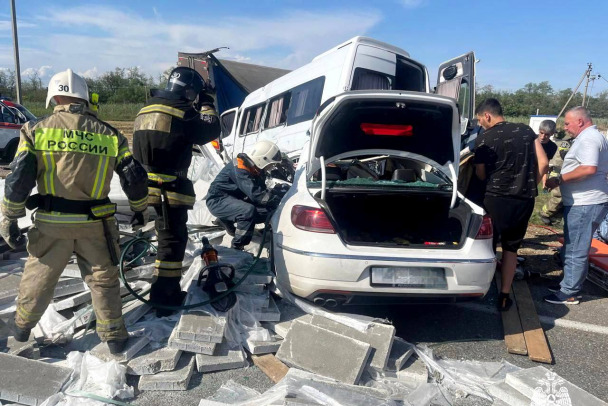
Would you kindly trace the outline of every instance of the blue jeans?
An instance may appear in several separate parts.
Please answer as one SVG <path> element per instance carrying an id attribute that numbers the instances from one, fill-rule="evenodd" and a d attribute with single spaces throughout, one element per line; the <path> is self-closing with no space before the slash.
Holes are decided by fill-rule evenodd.
<path id="1" fill-rule="evenodd" d="M 608 204 L 600 204 L 596 205 L 564 206 L 564 247 L 562 251 L 562 258 L 564 266 L 564 277 L 560 284 L 561 292 L 569 296 L 573 296 L 579 293 L 586 278 L 588 270 L 588 258 L 593 234 L 608 212 Z"/>

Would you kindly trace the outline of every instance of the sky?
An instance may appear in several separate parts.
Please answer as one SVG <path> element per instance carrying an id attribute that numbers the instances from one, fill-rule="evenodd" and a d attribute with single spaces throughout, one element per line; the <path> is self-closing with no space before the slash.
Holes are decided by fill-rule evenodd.
<path id="1" fill-rule="evenodd" d="M 70 68 L 86 76 L 95 77 L 115 68 L 137 66 L 154 77 L 176 64 L 177 52 L 200 52 L 220 47 L 230 47 L 215 54 L 221 58 L 289 69 L 300 67 L 322 52 L 357 35 L 368 36 L 405 49 L 413 58 L 427 66 L 433 86 L 438 67 L 442 62 L 472 50 L 477 54 L 477 83 L 503 90 L 516 90 L 531 82 L 547 81 L 557 90 L 575 87 L 590 61 L 595 72 L 607 76 L 594 82 L 590 94 L 608 90 L 608 0 L 577 2 L 562 0 L 335 0 L 281 1 L 259 0 L 192 0 L 188 2 L 143 0 L 100 0 L 93 2 L 67 0 L 16 0 L 21 68 L 24 77 L 36 71 L 45 83 L 54 73 Z M 10 7 L 10 0 L 4 0 L 0 6 L 0 68 L 14 69 Z"/>

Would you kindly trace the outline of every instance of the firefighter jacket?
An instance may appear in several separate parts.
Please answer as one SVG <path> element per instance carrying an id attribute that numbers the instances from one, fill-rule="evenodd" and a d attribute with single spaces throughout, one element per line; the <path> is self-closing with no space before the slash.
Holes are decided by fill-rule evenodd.
<path id="1" fill-rule="evenodd" d="M 206 199 L 208 201 L 216 199 L 220 199 L 228 196 L 241 200 L 247 201 L 257 206 L 265 206 L 273 209 L 277 207 L 281 200 L 281 196 L 275 194 L 273 190 L 266 187 L 264 174 L 251 161 L 246 154 L 241 153 L 232 161 L 227 164 L 218 174 L 210 186 L 208 192 Z"/>
<path id="2" fill-rule="evenodd" d="M 148 173 L 149 183 L 149 203 L 153 205 L 161 205 L 161 187 L 164 191 L 169 206 L 185 206 L 190 208 L 194 205 L 195 197 L 194 189 L 191 181 L 187 179 L 187 172 L 191 162 L 193 145 L 202 145 L 211 141 L 219 136 L 220 132 L 219 120 L 212 105 L 206 105 L 202 107 L 200 112 L 193 107 L 192 103 L 182 99 L 177 100 L 161 97 L 152 97 L 137 115 L 134 125 L 134 157 L 141 162 Z"/>
<path id="3" fill-rule="evenodd" d="M 573 139 L 569 138 L 565 139 L 559 140 L 557 142 L 558 148 L 557 152 L 548 164 L 550 169 L 549 173 L 549 177 L 556 177 L 560 174 L 563 163 L 563 159 L 568 151 L 572 145 Z"/>
<path id="4" fill-rule="evenodd" d="M 25 124 L 21 129 L 18 149 L 11 166 L 12 172 L 6 177 L 4 198 L 1 204 L 2 215 L 14 219 L 25 216 L 26 201 L 33 187 L 37 186 L 39 195 L 31 196 L 46 202 L 47 209 L 37 204 L 36 220 L 51 223 L 83 223 L 95 221 L 114 214 L 115 206 L 109 202 L 110 183 L 114 172 L 119 175 L 121 184 L 133 211 L 144 211 L 147 206 L 146 172 L 133 157 L 129 149 L 127 139 L 117 130 L 101 120 L 83 104 L 57 105 L 52 115 Z M 80 213 L 82 207 L 90 208 L 91 215 Z"/>

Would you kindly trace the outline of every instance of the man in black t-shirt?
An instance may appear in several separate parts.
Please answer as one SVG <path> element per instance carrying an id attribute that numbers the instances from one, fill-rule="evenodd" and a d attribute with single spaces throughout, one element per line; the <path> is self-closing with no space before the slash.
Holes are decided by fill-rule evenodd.
<path id="1" fill-rule="evenodd" d="M 549 162 L 534 132 L 529 126 L 519 123 L 509 123 L 504 120 L 502 108 L 498 100 L 490 98 L 482 102 L 476 109 L 477 118 L 484 131 L 483 135 L 478 140 L 475 152 L 475 167 L 478 178 L 486 181 L 486 192 L 484 200 L 484 206 L 492 220 L 494 228 L 494 248 L 500 238 L 502 253 L 501 277 L 502 283 L 498 306 L 500 310 L 507 310 L 512 304 L 509 294 L 517 263 L 517 251 L 525 235 L 529 219 L 533 211 L 535 198 L 537 194 L 537 184 L 540 177 L 537 156 L 542 153 L 542 168 L 545 172 Z"/>

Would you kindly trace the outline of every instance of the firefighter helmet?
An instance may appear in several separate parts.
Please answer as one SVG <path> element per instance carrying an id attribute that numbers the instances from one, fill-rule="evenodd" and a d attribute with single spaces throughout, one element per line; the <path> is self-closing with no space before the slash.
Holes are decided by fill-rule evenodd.
<path id="1" fill-rule="evenodd" d="M 71 69 L 67 69 L 66 71 L 57 73 L 49 81 L 46 103 L 46 108 L 48 108 L 51 103 L 55 104 L 57 102 L 54 99 L 55 96 L 67 96 L 77 98 L 88 104 L 89 95 L 87 83 L 84 78 L 74 73 Z"/>
<path id="2" fill-rule="evenodd" d="M 173 69 L 170 75 L 165 91 L 167 91 L 178 95 L 190 101 L 194 101 L 200 93 L 206 91 L 206 86 L 205 82 L 199 73 L 192 69 L 187 67 L 178 67 Z"/>
<path id="3" fill-rule="evenodd" d="M 257 167 L 262 170 L 266 168 L 270 165 L 280 163 L 282 159 L 280 150 L 276 144 L 270 141 L 266 140 L 261 140 L 256 143 L 251 153 L 248 154 L 248 155 L 256 166 Z"/>

